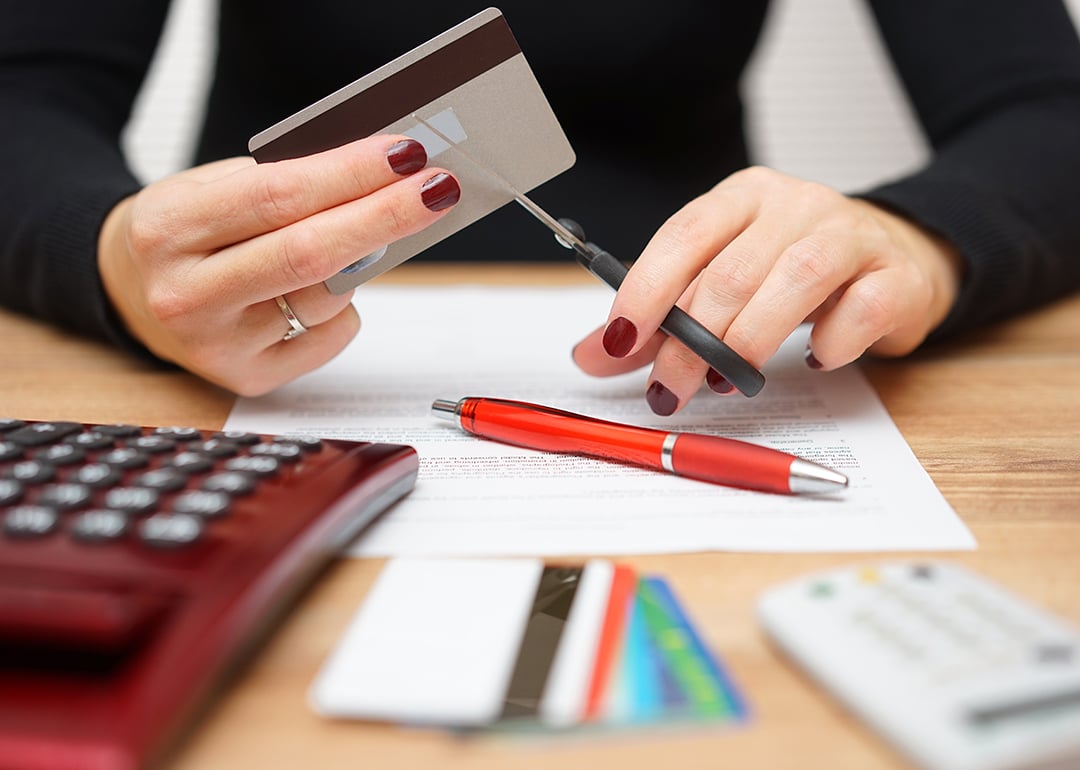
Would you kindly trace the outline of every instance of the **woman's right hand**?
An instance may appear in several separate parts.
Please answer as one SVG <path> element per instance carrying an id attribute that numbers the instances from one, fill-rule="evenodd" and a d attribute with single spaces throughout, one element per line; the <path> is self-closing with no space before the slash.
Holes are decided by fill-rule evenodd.
<path id="1" fill-rule="evenodd" d="M 105 220 L 99 239 L 98 265 L 106 293 L 128 330 L 155 354 L 241 395 L 260 395 L 326 362 L 340 352 L 359 330 L 359 318 L 351 303 L 352 293 L 332 295 L 322 283 L 358 259 L 437 221 L 460 199 L 458 180 L 441 168 L 426 168 L 427 156 L 421 143 L 401 135 L 377 135 L 314 155 L 264 164 L 237 157 L 200 166 L 154 183 L 118 204 Z M 276 300 L 282 296 L 309 333 L 284 340 L 291 328 Z"/>

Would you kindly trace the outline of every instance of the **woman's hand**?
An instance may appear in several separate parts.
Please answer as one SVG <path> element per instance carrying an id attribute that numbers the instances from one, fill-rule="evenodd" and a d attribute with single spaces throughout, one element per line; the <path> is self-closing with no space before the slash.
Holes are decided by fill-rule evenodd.
<path id="1" fill-rule="evenodd" d="M 351 294 L 333 295 L 321 283 L 360 258 L 439 219 L 461 197 L 458 182 L 443 169 L 427 168 L 424 146 L 408 137 L 379 135 L 307 157 L 259 165 L 249 158 L 235 158 L 201 166 L 155 183 L 117 205 L 106 219 L 99 240 L 99 268 L 108 296 L 131 333 L 156 354 L 242 395 L 259 395 L 324 363 L 343 349 L 359 330 L 359 319 L 351 303 Z M 309 332 L 290 340 L 283 339 L 291 328 L 276 300 L 282 296 Z"/>
<path id="2" fill-rule="evenodd" d="M 806 359 L 812 368 L 833 369 L 851 362 L 867 351 L 888 357 L 912 352 L 945 317 L 956 298 L 961 273 L 960 258 L 948 243 L 900 217 L 864 201 L 852 199 L 822 185 L 799 180 L 765 168 L 752 168 L 736 173 L 681 209 L 660 228 L 629 272 L 614 301 L 607 325 L 588 336 L 574 350 L 575 361 L 585 372 L 599 376 L 619 374 L 653 362 L 646 397 L 655 414 L 671 415 L 686 403 L 706 380 L 713 392 L 730 393 L 733 387 L 681 343 L 657 330 L 669 310 L 676 303 L 757 367 L 763 365 L 797 326 L 808 319 L 814 322 Z"/>

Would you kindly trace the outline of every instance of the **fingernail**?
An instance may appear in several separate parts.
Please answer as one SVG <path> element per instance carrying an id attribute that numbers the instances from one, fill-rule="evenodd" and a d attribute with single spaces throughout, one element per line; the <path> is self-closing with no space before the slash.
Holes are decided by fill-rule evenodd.
<path id="1" fill-rule="evenodd" d="M 610 322 L 603 335 L 603 346 L 608 355 L 614 358 L 621 358 L 626 356 L 633 348 L 637 338 L 637 330 L 635 325 L 625 317 L 620 316 Z"/>
<path id="2" fill-rule="evenodd" d="M 404 176 L 417 172 L 426 165 L 427 157 L 425 149 L 421 143 L 412 139 L 406 139 L 397 142 L 388 149 L 386 157 L 391 168 L 395 173 Z"/>
<path id="3" fill-rule="evenodd" d="M 823 369 L 823 365 L 814 355 L 809 346 L 805 349 L 804 358 L 806 365 L 812 369 L 817 370 Z"/>
<path id="4" fill-rule="evenodd" d="M 706 374 L 706 381 L 709 388 L 714 392 L 720 394 L 731 394 L 734 390 L 734 386 L 714 369 L 710 368 Z"/>
<path id="5" fill-rule="evenodd" d="M 446 173 L 439 173 L 427 180 L 421 187 L 421 195 L 423 204 L 430 210 L 434 212 L 441 211 L 454 205 L 459 201 L 461 193 L 460 185 L 454 177 Z"/>
<path id="6" fill-rule="evenodd" d="M 654 381 L 649 386 L 646 393 L 646 399 L 650 407 L 654 413 L 660 416 L 668 416 L 674 413 L 678 406 L 678 397 L 658 381 Z"/>

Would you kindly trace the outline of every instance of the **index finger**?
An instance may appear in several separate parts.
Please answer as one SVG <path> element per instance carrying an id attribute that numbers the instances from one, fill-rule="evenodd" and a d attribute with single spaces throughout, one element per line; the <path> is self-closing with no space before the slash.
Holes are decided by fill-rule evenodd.
<path id="1" fill-rule="evenodd" d="M 634 345 L 611 351 L 613 355 L 629 355 L 656 332 L 678 300 L 707 264 L 753 221 L 756 208 L 749 196 L 738 195 L 722 184 L 687 204 L 662 225 L 630 268 L 617 293 L 609 315 L 609 320 L 624 318 L 632 324 L 636 335 Z"/>

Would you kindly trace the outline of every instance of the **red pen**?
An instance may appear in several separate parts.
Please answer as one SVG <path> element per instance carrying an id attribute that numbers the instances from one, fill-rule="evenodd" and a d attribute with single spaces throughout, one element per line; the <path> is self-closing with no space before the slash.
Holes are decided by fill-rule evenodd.
<path id="1" fill-rule="evenodd" d="M 573 454 L 628 463 L 722 485 L 787 494 L 809 494 L 835 492 L 847 486 L 849 480 L 841 473 L 781 451 L 734 439 L 691 433 L 671 432 L 611 422 L 525 402 L 469 396 L 456 402 L 440 399 L 433 402 L 432 411 L 436 416 L 456 422 L 465 432 L 512 445 L 551 452 Z"/>

